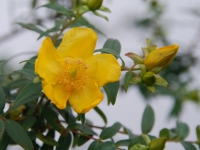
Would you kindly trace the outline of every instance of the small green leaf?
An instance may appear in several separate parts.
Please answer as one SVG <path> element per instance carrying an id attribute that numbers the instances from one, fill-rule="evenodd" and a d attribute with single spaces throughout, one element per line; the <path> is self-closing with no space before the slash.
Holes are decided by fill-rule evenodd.
<path id="1" fill-rule="evenodd" d="M 146 86 L 147 89 L 154 94 L 155 94 L 156 90 L 156 89 L 153 85 L 151 86 Z"/>
<path id="2" fill-rule="evenodd" d="M 5 105 L 5 95 L 3 90 L 1 86 L 0 89 L 0 115 L 2 113 Z"/>
<path id="3" fill-rule="evenodd" d="M 142 137 L 145 141 L 147 145 L 151 142 L 151 141 L 148 135 L 144 134 L 141 135 Z"/>
<path id="4" fill-rule="evenodd" d="M 93 109 L 101 116 L 101 117 L 103 120 L 105 124 L 107 124 L 107 120 L 106 116 L 102 110 L 97 106 Z"/>
<path id="5" fill-rule="evenodd" d="M 177 136 L 178 136 L 180 140 L 183 140 L 188 136 L 189 132 L 189 128 L 187 124 L 181 122 L 177 122 L 176 127 Z"/>
<path id="6" fill-rule="evenodd" d="M 36 121 L 36 117 L 32 116 L 25 116 L 27 117 L 23 120 L 22 125 L 25 130 L 27 130 L 32 127 L 35 123 Z"/>
<path id="7" fill-rule="evenodd" d="M 145 109 L 143 114 L 141 128 L 142 126 L 142 133 L 146 134 L 150 132 L 152 130 L 154 123 L 155 119 L 154 114 L 154 112 L 151 106 L 149 105 L 147 105 Z"/>
<path id="8" fill-rule="evenodd" d="M 60 135 L 60 137 L 58 141 L 59 145 L 56 149 L 57 150 L 68 150 L 71 144 L 72 140 L 71 134 L 68 132 L 67 132 L 66 136 L 64 136 Z"/>
<path id="9" fill-rule="evenodd" d="M 8 76 L 1 74 L 0 75 L 0 86 L 6 78 Z M 0 63 L 1 63 L 1 62 L 0 61 Z"/>
<path id="10" fill-rule="evenodd" d="M 120 85 L 118 80 L 117 82 L 109 83 L 104 86 L 104 89 L 107 95 L 108 101 L 109 102 L 111 102 L 113 106 L 115 104 L 119 88 Z"/>
<path id="11" fill-rule="evenodd" d="M 181 142 L 182 146 L 186 149 L 184 150 L 197 150 L 195 146 L 192 144 L 188 142 Z"/>
<path id="12" fill-rule="evenodd" d="M 30 69 L 24 69 L 20 70 L 14 71 L 15 72 L 11 74 L 20 73 L 29 77 L 33 79 L 36 77 L 36 73 L 35 75 L 34 70 Z"/>
<path id="13" fill-rule="evenodd" d="M 76 123 L 68 125 L 67 129 L 71 129 L 80 131 L 85 134 L 88 135 L 96 135 L 96 133 L 88 126 L 84 124 L 84 125 Z"/>
<path id="14" fill-rule="evenodd" d="M 196 133 L 198 141 L 200 142 L 200 126 L 199 124 L 196 128 Z"/>
<path id="15" fill-rule="evenodd" d="M 167 137 L 165 138 L 170 139 L 170 130 L 169 130 L 166 128 L 165 128 L 161 130 L 159 136 L 160 137 Z"/>
<path id="16" fill-rule="evenodd" d="M 139 144 L 147 146 L 146 142 L 142 136 L 135 136 L 131 141 L 128 147 L 130 148 L 137 144 Z"/>
<path id="17" fill-rule="evenodd" d="M 79 136 L 79 139 L 77 145 L 80 146 L 81 146 L 90 140 L 91 139 L 83 136 Z"/>
<path id="18" fill-rule="evenodd" d="M 101 143 L 100 142 L 95 140 L 95 141 L 92 142 L 88 148 L 88 150 L 97 150 L 98 147 Z"/>
<path id="19" fill-rule="evenodd" d="M 13 105 L 9 110 L 9 111 L 14 109 L 21 105 L 22 105 L 33 100 L 34 100 L 39 97 L 40 94 L 41 96 L 41 92 L 42 88 L 41 87 L 41 83 L 31 83 L 27 85 L 21 90 L 16 99 L 13 103 Z"/>
<path id="20" fill-rule="evenodd" d="M 109 12 L 110 13 L 111 12 L 109 8 L 104 6 L 101 6 L 98 10 L 105 12 Z"/>
<path id="21" fill-rule="evenodd" d="M 165 144 L 167 140 L 167 138 L 163 137 L 162 138 L 156 139 L 150 142 L 148 146 L 149 150 L 163 150 L 165 148 Z"/>
<path id="22" fill-rule="evenodd" d="M 126 71 L 125 77 L 124 86 L 126 93 L 130 84 L 131 79 L 133 78 L 133 74 L 129 71 L 127 73 Z"/>
<path id="23" fill-rule="evenodd" d="M 119 56 L 121 52 L 121 45 L 119 41 L 115 39 L 110 39 L 112 38 L 108 39 L 106 39 L 108 40 L 104 43 L 103 48 L 107 48 L 112 50 L 115 51 Z"/>
<path id="24" fill-rule="evenodd" d="M 166 87 L 170 86 L 169 85 L 167 81 L 159 75 L 157 73 L 156 77 L 156 81 L 155 84 Z"/>
<path id="25" fill-rule="evenodd" d="M 131 77 L 130 83 L 133 84 L 139 84 L 143 83 L 143 81 L 141 77 L 133 77 L 132 79 Z"/>
<path id="26" fill-rule="evenodd" d="M 41 34 L 41 33 L 45 32 L 39 28 L 35 25 L 30 23 L 28 24 L 20 23 L 16 23 L 18 24 L 24 28 L 26 28 L 26 29 L 34 31 Z"/>
<path id="27" fill-rule="evenodd" d="M 12 120 L 9 119 L 5 121 L 5 127 L 6 131 L 8 134 L 12 139 L 14 141 L 18 144 L 23 148 L 26 150 L 31 150 L 35 149 L 33 147 L 33 145 L 29 137 L 23 128 L 16 122 Z"/>
<path id="28" fill-rule="evenodd" d="M 5 129 L 5 125 L 3 120 L 0 119 L 0 142 L 3 135 Z"/>
<path id="29" fill-rule="evenodd" d="M 81 14 L 83 14 L 91 10 L 90 9 L 87 5 L 81 5 L 78 9 L 78 13 Z"/>
<path id="30" fill-rule="evenodd" d="M 81 122 L 83 125 L 85 122 L 85 114 L 78 114 L 78 119 L 82 121 Z"/>
<path id="31" fill-rule="evenodd" d="M 6 150 L 8 145 L 10 141 L 10 138 L 6 132 L 5 131 L 0 141 L 0 146 L 1 150 Z"/>
<path id="32" fill-rule="evenodd" d="M 148 150 L 147 146 L 139 144 L 137 144 L 133 146 L 128 150 Z"/>
<path id="33" fill-rule="evenodd" d="M 96 11 L 92 11 L 94 14 L 95 15 L 99 17 L 103 18 L 108 21 L 108 17 L 99 13 Z"/>
<path id="34" fill-rule="evenodd" d="M 120 140 L 115 143 L 115 144 L 117 147 L 122 146 L 128 146 L 131 141 L 131 139 L 126 139 L 124 140 Z"/>
<path id="35" fill-rule="evenodd" d="M 114 144 L 115 143 L 109 142 L 111 141 L 106 141 L 106 142 L 99 144 L 99 145 L 96 150 L 117 150 L 117 149 Z"/>
<path id="36" fill-rule="evenodd" d="M 59 143 L 58 142 L 54 140 L 54 138 L 47 136 L 45 136 L 40 133 L 38 133 L 37 136 L 37 138 L 41 140 L 43 142 L 48 145 L 55 146 L 59 146 Z"/>
<path id="37" fill-rule="evenodd" d="M 46 4 L 39 7 L 44 7 L 55 10 L 56 12 L 64 15 L 70 18 L 73 17 L 75 17 L 75 14 L 70 10 L 69 10 L 63 6 L 55 3 L 48 3 L 50 4 Z"/>
<path id="38" fill-rule="evenodd" d="M 100 135 L 101 140 L 102 139 L 106 139 L 111 138 L 118 132 L 121 127 L 121 124 L 117 122 L 117 124 L 116 122 L 113 126 L 105 128 L 106 129 L 103 129 Z"/>

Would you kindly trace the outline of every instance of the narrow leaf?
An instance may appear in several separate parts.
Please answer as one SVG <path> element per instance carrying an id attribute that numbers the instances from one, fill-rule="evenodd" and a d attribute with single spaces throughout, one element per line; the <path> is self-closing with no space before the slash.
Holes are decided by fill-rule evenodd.
<path id="1" fill-rule="evenodd" d="M 6 132 L 5 131 L 0 141 L 0 146 L 1 150 L 6 150 L 8 145 L 10 141 L 10 138 Z"/>
<path id="2" fill-rule="evenodd" d="M 54 138 L 42 135 L 40 132 L 38 135 L 37 133 L 37 138 L 41 140 L 43 142 L 48 145 L 55 146 L 59 146 L 58 142 L 54 140 Z"/>
<path id="3" fill-rule="evenodd" d="M 67 132 L 66 136 L 63 136 L 61 135 L 58 141 L 59 145 L 56 149 L 57 150 L 68 150 L 71 144 L 72 140 L 71 134 L 68 132 Z"/>
<path id="4" fill-rule="evenodd" d="M 100 135 L 101 140 L 102 139 L 105 139 L 112 138 L 119 130 L 121 128 L 121 124 L 119 123 L 115 123 L 113 126 L 109 127 L 108 127 L 104 129 L 103 130 Z"/>
<path id="5" fill-rule="evenodd" d="M 182 146 L 186 149 L 184 150 L 197 150 L 195 146 L 192 144 L 188 142 L 181 142 Z"/>
<path id="6" fill-rule="evenodd" d="M 1 118 L 0 121 L 0 142 L 3 135 L 5 129 L 5 125 L 3 120 Z"/>
<path id="7" fill-rule="evenodd" d="M 109 83 L 104 86 L 104 89 L 107 95 L 108 101 L 112 103 L 112 105 L 114 105 L 116 101 L 117 96 L 120 84 L 119 85 L 119 81 L 111 83 Z"/>
<path id="8" fill-rule="evenodd" d="M 3 91 L 2 87 L 0 87 L 0 115 L 2 113 L 5 105 L 5 95 Z"/>
<path id="9" fill-rule="evenodd" d="M 107 120 L 106 116 L 102 110 L 97 106 L 93 109 L 101 116 L 101 117 L 103 120 L 105 124 L 107 124 Z"/>
<path id="10" fill-rule="evenodd" d="M 124 86 L 126 93 L 130 84 L 131 78 L 132 80 L 133 74 L 132 73 L 128 71 L 127 73 L 126 71 L 125 77 Z"/>
<path id="11" fill-rule="evenodd" d="M 141 128 L 142 126 L 142 133 L 146 134 L 150 132 L 152 130 L 154 123 L 155 119 L 154 114 L 154 112 L 151 106 L 147 105 L 145 109 L 143 114 Z"/>
<path id="12" fill-rule="evenodd" d="M 9 119 L 5 121 L 5 127 L 6 131 L 8 134 L 12 139 L 14 141 L 18 144 L 23 148 L 26 150 L 31 150 L 35 149 L 33 147 L 33 145 L 29 137 L 23 128 L 16 122 L 12 120 Z"/>

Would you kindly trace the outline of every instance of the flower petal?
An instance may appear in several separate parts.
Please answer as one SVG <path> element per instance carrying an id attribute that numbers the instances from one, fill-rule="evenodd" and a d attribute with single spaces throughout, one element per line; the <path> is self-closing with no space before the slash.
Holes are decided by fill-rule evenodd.
<path id="1" fill-rule="evenodd" d="M 86 60 L 87 66 L 88 64 L 89 73 L 89 77 L 95 81 L 99 87 L 103 86 L 108 83 L 118 81 L 121 74 L 121 68 L 119 64 L 114 56 L 110 54 L 98 54 L 96 55 L 95 55 Z"/>
<path id="2" fill-rule="evenodd" d="M 41 47 L 38 53 L 38 57 L 35 63 L 35 72 L 48 83 L 51 84 L 55 84 L 56 82 L 56 76 L 59 70 L 58 65 L 58 63 L 56 61 L 59 57 L 57 52 L 50 38 L 48 36 L 43 42 Z"/>
<path id="3" fill-rule="evenodd" d="M 64 109 L 66 106 L 67 101 L 70 95 L 70 92 L 65 91 L 65 90 L 58 85 L 53 85 L 53 86 L 44 81 L 42 83 L 42 87 L 45 94 L 59 109 Z"/>
<path id="4" fill-rule="evenodd" d="M 69 57 L 74 57 L 78 58 L 85 59 L 93 55 L 97 39 L 97 35 L 96 34 L 92 29 L 88 28 L 73 28 L 66 32 L 59 47 L 58 48 L 58 52 L 61 58 Z"/>
<path id="5" fill-rule="evenodd" d="M 73 109 L 78 113 L 85 113 L 89 111 L 91 109 L 98 105 L 103 99 L 103 95 L 97 85 L 93 80 L 91 80 L 80 90 L 74 91 L 70 97 L 69 100 L 69 102 Z"/>

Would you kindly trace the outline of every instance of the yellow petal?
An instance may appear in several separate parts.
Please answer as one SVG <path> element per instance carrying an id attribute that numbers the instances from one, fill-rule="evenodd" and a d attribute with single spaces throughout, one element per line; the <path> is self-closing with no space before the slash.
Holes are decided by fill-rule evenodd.
<path id="1" fill-rule="evenodd" d="M 61 58 L 69 57 L 73 57 L 78 58 L 85 59 L 93 55 L 97 39 L 97 35 L 96 34 L 92 29 L 88 28 L 73 28 L 66 32 L 59 47 L 58 48 L 58 52 Z"/>
<path id="2" fill-rule="evenodd" d="M 53 85 L 53 86 L 44 81 L 42 83 L 42 87 L 45 94 L 52 102 L 53 103 L 60 109 L 64 109 L 66 106 L 67 101 L 70 95 L 70 92 L 65 91 L 65 90 L 58 85 Z"/>
<path id="3" fill-rule="evenodd" d="M 103 86 L 108 83 L 118 81 L 121 74 L 121 68 L 119 64 L 114 56 L 110 54 L 98 54 L 96 55 L 95 55 L 86 60 L 87 66 L 88 64 L 89 73 L 89 77 L 95 81 L 99 87 Z"/>
<path id="4" fill-rule="evenodd" d="M 146 67 L 148 71 L 149 69 L 149 71 L 156 67 L 161 67 L 165 68 L 174 58 L 178 50 L 179 46 L 175 44 L 173 45 L 162 47 L 149 53 L 146 58 L 144 62 L 144 63 Z"/>
<path id="5" fill-rule="evenodd" d="M 78 113 L 85 113 L 89 111 L 91 109 L 98 105 L 103 99 L 103 95 L 97 85 L 93 80 L 91 80 L 81 89 L 73 92 L 69 99 L 69 102 L 73 109 Z"/>
<path id="6" fill-rule="evenodd" d="M 38 53 L 38 57 L 35 63 L 35 72 L 44 80 L 48 83 L 51 84 L 55 84 L 56 82 L 56 76 L 59 70 L 58 65 L 58 63 L 56 61 L 59 57 L 53 44 L 50 38 L 48 36 L 43 42 L 41 47 Z"/>

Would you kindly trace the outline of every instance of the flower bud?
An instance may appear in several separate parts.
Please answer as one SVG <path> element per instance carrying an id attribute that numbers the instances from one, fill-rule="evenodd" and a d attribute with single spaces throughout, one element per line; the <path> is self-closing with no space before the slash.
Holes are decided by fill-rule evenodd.
<path id="1" fill-rule="evenodd" d="M 144 64 L 146 67 L 148 71 L 150 71 L 156 67 L 162 67 L 162 69 L 166 67 L 174 58 L 178 50 L 179 46 L 175 44 L 173 45 L 162 47 L 149 53 L 146 58 L 144 62 Z"/>
<path id="2" fill-rule="evenodd" d="M 13 119 L 14 119 L 20 116 L 26 107 L 25 105 L 22 105 L 18 107 L 13 110 L 9 111 L 9 113 L 8 113 L 10 118 Z"/>
<path id="3" fill-rule="evenodd" d="M 96 10 L 100 8 L 102 4 L 103 0 L 87 0 L 87 4 L 91 10 L 95 11 Z"/>
<path id="4" fill-rule="evenodd" d="M 142 78 L 144 83 L 148 86 L 154 85 L 153 84 L 156 82 L 156 78 L 155 73 L 151 72 L 147 72 L 143 77 L 144 78 Z"/>

